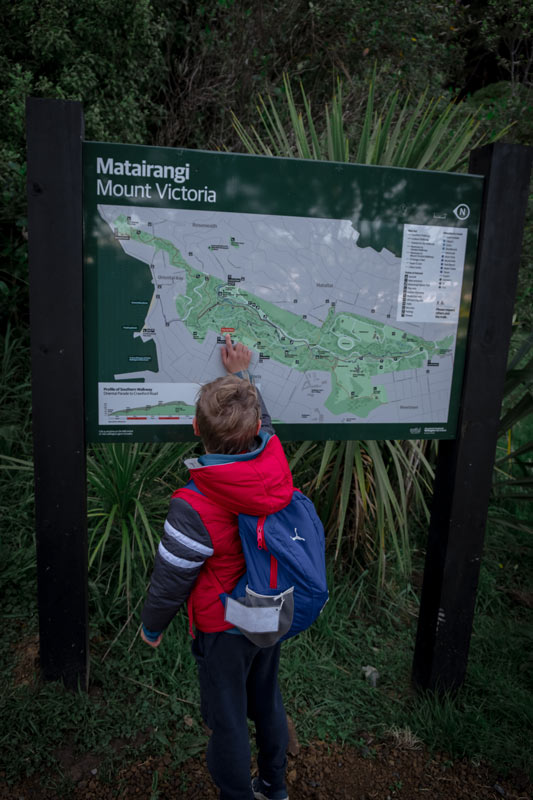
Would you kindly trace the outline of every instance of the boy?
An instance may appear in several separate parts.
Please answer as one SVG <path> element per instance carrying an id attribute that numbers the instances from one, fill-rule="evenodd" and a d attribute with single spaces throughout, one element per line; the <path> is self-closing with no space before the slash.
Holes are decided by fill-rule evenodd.
<path id="1" fill-rule="evenodd" d="M 193 427 L 195 434 L 201 437 L 206 453 L 198 459 L 186 462 L 198 491 L 186 487 L 174 493 L 156 558 L 147 599 L 142 614 L 142 639 L 155 648 L 159 646 L 164 631 L 180 606 L 187 601 L 191 633 L 194 624 L 196 633 L 191 650 L 197 662 L 201 695 L 201 711 L 205 722 L 212 731 L 207 750 L 207 764 L 212 777 L 220 791 L 219 800 L 289 800 L 285 786 L 287 731 L 286 717 L 277 679 L 280 644 L 260 649 L 224 619 L 224 607 L 219 594 L 231 592 L 246 569 L 238 531 L 237 514 L 267 515 L 288 505 L 294 492 L 289 466 L 260 395 L 246 377 L 241 377 L 250 364 L 251 352 L 239 342 L 234 346 L 228 333 L 220 355 L 228 375 L 203 386 L 199 393 Z M 250 782 L 250 749 L 246 717 L 255 721 L 259 776 Z"/>

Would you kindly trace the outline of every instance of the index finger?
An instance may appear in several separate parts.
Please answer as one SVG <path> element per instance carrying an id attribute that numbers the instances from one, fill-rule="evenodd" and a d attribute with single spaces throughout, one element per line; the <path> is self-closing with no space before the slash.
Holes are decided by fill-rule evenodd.
<path id="1" fill-rule="evenodd" d="M 223 345 L 221 349 L 221 353 L 222 359 L 224 366 L 226 366 L 228 358 L 233 350 L 233 346 L 231 341 L 231 337 L 228 332 L 225 337 L 225 345 Z"/>

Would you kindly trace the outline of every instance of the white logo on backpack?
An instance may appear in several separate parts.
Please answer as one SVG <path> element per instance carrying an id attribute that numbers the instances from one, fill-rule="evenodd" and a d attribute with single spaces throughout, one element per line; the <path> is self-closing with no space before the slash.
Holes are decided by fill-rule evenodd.
<path id="1" fill-rule="evenodd" d="M 305 538 L 302 537 L 298 535 L 298 533 L 297 528 L 294 528 L 295 536 L 291 536 L 290 538 L 294 541 L 305 541 Z"/>

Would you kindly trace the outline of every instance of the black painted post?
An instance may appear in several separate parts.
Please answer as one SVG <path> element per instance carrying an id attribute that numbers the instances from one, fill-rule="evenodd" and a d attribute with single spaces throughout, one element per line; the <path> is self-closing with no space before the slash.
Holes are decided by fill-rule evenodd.
<path id="1" fill-rule="evenodd" d="M 485 175 L 484 200 L 470 323 L 458 434 L 456 440 L 440 442 L 413 667 L 413 682 L 420 689 L 455 690 L 461 686 L 465 678 L 487 514 L 507 360 L 533 149 L 517 145 L 496 143 L 472 152 L 469 172 Z"/>
<path id="2" fill-rule="evenodd" d="M 82 158 L 83 112 L 79 102 L 29 98 L 26 107 L 28 164 L 28 208 L 32 382 L 37 563 L 41 671 L 45 680 L 63 680 L 68 687 L 87 686 L 88 668 L 86 463 L 84 427 L 82 264 Z"/>

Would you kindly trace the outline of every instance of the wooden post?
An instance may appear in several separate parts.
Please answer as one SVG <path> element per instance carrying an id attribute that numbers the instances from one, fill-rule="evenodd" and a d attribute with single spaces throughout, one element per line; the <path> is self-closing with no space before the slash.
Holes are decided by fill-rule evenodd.
<path id="1" fill-rule="evenodd" d="M 87 534 L 86 503 L 86 463 L 84 423 L 83 348 L 82 198 L 82 158 L 83 112 L 79 102 L 29 98 L 26 107 L 28 166 L 28 207 L 32 383 L 37 563 L 41 671 L 45 680 L 63 680 L 68 687 L 87 686 L 88 672 Z"/>
<path id="2" fill-rule="evenodd" d="M 413 682 L 420 689 L 455 690 L 463 684 L 465 676 L 490 492 L 507 360 L 533 149 L 517 145 L 496 143 L 472 152 L 469 172 L 485 175 L 483 208 L 457 439 L 440 442 L 413 667 Z"/>

